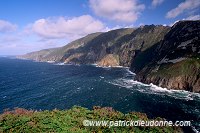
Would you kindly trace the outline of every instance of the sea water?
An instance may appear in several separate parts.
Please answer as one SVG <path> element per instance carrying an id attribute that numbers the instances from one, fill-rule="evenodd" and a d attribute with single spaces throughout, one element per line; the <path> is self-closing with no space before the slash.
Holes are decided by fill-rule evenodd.
<path id="1" fill-rule="evenodd" d="M 152 84 L 148 85 L 134 80 L 135 74 L 129 71 L 128 68 L 108 68 L 110 67 L 105 68 L 97 67 L 94 65 L 66 65 L 59 63 L 58 65 L 54 63 L 35 62 L 27 60 L 23 60 L 1 57 L 0 60 L 0 112 L 8 108 L 12 109 L 15 107 L 38 110 L 67 109 L 75 105 L 85 107 L 90 109 L 94 106 L 101 106 L 103 107 L 108 106 L 125 113 L 133 111 L 146 113 L 150 118 L 161 117 L 165 118 L 168 120 L 190 120 L 193 127 L 200 131 L 200 94 L 183 91 L 169 90 L 165 88 L 158 87 Z"/>

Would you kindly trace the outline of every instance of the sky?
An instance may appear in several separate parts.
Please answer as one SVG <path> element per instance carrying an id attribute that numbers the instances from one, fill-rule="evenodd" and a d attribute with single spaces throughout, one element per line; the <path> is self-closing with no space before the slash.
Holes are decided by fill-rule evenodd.
<path id="1" fill-rule="evenodd" d="M 176 22 L 180 20 L 200 20 L 200 0 L 0 0 L 0 55 L 19 55 L 38 50 L 63 46 L 74 40 L 82 37 L 88 34 L 96 32 L 105 32 L 110 30 L 127 27 L 126 28 L 138 27 L 142 25 L 150 25 L 150 24 L 171 26 Z"/>

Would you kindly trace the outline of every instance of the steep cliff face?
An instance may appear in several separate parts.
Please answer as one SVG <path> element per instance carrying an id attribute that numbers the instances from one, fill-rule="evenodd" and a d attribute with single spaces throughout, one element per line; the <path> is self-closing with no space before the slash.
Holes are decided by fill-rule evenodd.
<path id="1" fill-rule="evenodd" d="M 169 31 L 170 27 L 159 25 L 145 25 L 147 26 L 142 26 L 136 29 L 130 34 L 122 37 L 112 46 L 108 48 L 111 54 L 112 53 L 119 55 L 119 64 L 122 66 L 130 67 L 131 63 L 134 59 L 140 52 L 145 50 L 157 43 L 161 41 L 164 37 L 165 34 Z"/>
<path id="2" fill-rule="evenodd" d="M 173 89 L 184 90 L 196 92 L 200 92 L 200 60 L 198 59 L 187 59 L 183 61 L 182 61 L 172 64 L 163 64 L 165 65 L 147 67 L 143 68 L 136 76 L 136 79 L 142 82 L 147 83 L 152 83 L 162 87 Z"/>
<path id="3" fill-rule="evenodd" d="M 100 35 L 93 39 L 84 46 L 76 49 L 70 50 L 63 56 L 62 61 L 69 63 L 88 64 L 92 64 L 100 62 L 102 60 L 109 59 L 111 58 L 106 58 L 107 56 L 111 54 L 116 55 L 114 54 L 118 55 L 109 48 L 111 47 L 117 43 L 123 36 L 131 34 L 131 33 L 135 30 L 131 28 L 127 28 L 125 29 L 120 29 L 107 32 Z M 103 65 L 105 63 L 99 63 L 99 64 Z M 77 56 L 77 55 L 81 55 L 82 56 Z M 119 64 L 119 61 L 116 63 Z M 114 65 L 113 63 L 112 67 Z"/>
<path id="4" fill-rule="evenodd" d="M 79 48 L 71 51 L 63 57 L 63 60 L 68 60 L 72 55 L 83 54 L 77 58 L 76 57 L 76 56 L 68 62 L 74 62 L 82 64 L 88 63 L 89 64 L 93 63 L 97 63 L 103 59 L 105 62 L 105 59 L 110 59 L 108 58 L 104 58 L 110 55 L 115 55 L 119 57 L 118 62 L 114 64 L 129 67 L 132 61 L 139 51 L 143 51 L 146 49 L 159 42 L 163 39 L 165 34 L 169 31 L 169 29 L 171 28 L 158 25 L 159 26 L 152 25 L 148 25 L 150 26 L 146 26 L 140 27 L 136 29 L 122 29 L 111 31 L 108 32 L 100 35 L 94 39 L 92 40 L 84 47 Z M 105 63 L 100 63 L 100 65 L 103 65 Z M 113 66 L 115 65 L 111 65 L 109 66 Z"/>
<path id="5" fill-rule="evenodd" d="M 165 35 L 164 40 L 150 48 L 140 53 L 135 59 L 132 63 L 131 70 L 137 73 L 136 79 L 143 82 L 148 83 L 153 83 L 162 87 L 173 89 L 182 89 L 195 92 L 200 92 L 200 21 L 180 21 L 173 26 L 169 32 Z"/>

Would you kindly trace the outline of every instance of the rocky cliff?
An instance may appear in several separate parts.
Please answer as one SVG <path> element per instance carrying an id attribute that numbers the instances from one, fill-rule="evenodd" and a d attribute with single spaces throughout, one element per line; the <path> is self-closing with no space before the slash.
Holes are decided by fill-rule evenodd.
<path id="1" fill-rule="evenodd" d="M 18 57 L 40 61 L 52 61 L 69 63 L 76 64 L 97 64 L 101 66 L 121 66 L 130 67 L 131 70 L 137 74 L 136 79 L 145 83 L 153 83 L 160 86 L 173 89 L 182 89 L 196 92 L 200 92 L 200 56 L 200 21 L 180 21 L 172 27 L 159 25 L 148 25 L 135 28 L 127 28 L 115 30 L 103 33 L 95 33 L 74 41 L 60 48 L 42 50 L 38 52 L 35 52 L 20 56 Z"/>
<path id="2" fill-rule="evenodd" d="M 181 89 L 196 92 L 200 92 L 200 21 L 181 21 L 176 23 L 165 36 L 163 40 L 159 43 L 148 49 L 142 52 L 136 57 L 131 66 L 131 70 L 137 73 L 136 79 L 142 82 L 149 83 L 153 83 L 162 87 L 173 89 Z"/>

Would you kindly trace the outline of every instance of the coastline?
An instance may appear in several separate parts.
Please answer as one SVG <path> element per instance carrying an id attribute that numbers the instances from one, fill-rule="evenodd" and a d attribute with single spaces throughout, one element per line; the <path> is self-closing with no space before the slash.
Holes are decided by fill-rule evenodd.
<path id="1" fill-rule="evenodd" d="M 130 69 L 129 67 L 119 66 L 101 66 L 95 63 L 93 64 L 80 64 L 66 63 L 62 62 L 50 61 L 38 61 L 32 60 L 30 61 L 39 62 L 43 62 L 56 65 L 73 65 L 77 66 L 84 65 L 88 65 L 92 66 L 97 67 L 108 69 L 109 67 L 109 69 L 116 68 L 122 68 L 126 69 L 129 73 L 134 75 L 134 76 L 138 74 L 133 73 Z M 138 81 L 133 79 L 133 81 L 138 83 L 139 84 L 150 87 L 156 91 L 161 91 L 171 93 L 175 92 L 184 93 L 188 93 L 188 95 L 193 94 L 198 96 L 199 97 L 200 97 L 200 93 L 188 91 L 186 90 L 179 90 L 167 88 L 164 88 L 152 83 L 148 84 Z"/>
<path id="2" fill-rule="evenodd" d="M 187 103 L 187 101 L 193 100 L 195 100 L 190 102 L 192 102 L 199 101 L 199 94 L 195 94 L 191 92 L 176 90 L 171 90 L 165 89 L 160 87 L 160 88 L 152 84 L 144 84 L 140 82 L 133 80 L 135 79 L 131 77 L 135 75 L 135 74 L 126 67 L 120 67 L 119 69 L 112 67 L 111 67 L 107 70 L 106 70 L 107 68 L 99 66 L 97 66 L 103 68 L 101 69 L 96 69 L 89 66 L 97 67 L 96 66 L 95 64 L 91 64 L 86 65 L 83 65 L 84 68 L 89 68 L 88 71 L 90 71 L 90 68 L 96 70 L 107 72 L 108 70 L 112 72 L 113 71 L 125 73 L 118 77 L 117 77 L 113 79 L 111 77 L 111 80 L 102 74 L 99 74 L 97 78 L 97 80 L 101 78 L 102 81 L 99 82 L 115 81 L 117 80 L 121 83 L 120 79 L 124 80 L 126 82 L 122 88 L 122 90 L 126 91 L 129 89 L 134 89 L 132 90 L 130 94 L 132 95 L 131 93 L 135 93 L 141 95 L 153 96 L 153 95 L 157 97 L 161 97 L 165 96 L 167 99 L 169 95 L 170 96 L 169 101 L 173 96 L 173 100 L 180 99 Z M 44 62 L 46 65 L 46 67 L 50 66 L 51 67 L 57 64 L 52 63 Z M 142 92 L 135 92 L 140 90 L 136 89 L 138 90 L 134 90 L 135 86 L 139 88 L 143 88 Z M 127 87 L 127 83 L 129 83 L 130 87 L 126 89 L 126 88 L 123 87 Z M 41 64 L 42 66 L 45 64 L 38 63 L 36 64 Z M 62 65 L 69 65 L 67 64 L 63 64 L 62 62 Z M 115 88 L 119 88 L 121 87 L 116 87 L 112 86 Z M 59 65 L 57 68 L 58 69 L 60 69 Z M 177 97 L 177 95 L 180 95 L 180 97 Z M 104 77 L 99 77 L 102 75 Z M 72 66 L 73 68 L 73 64 L 71 64 Z M 96 104 L 94 105 L 98 105 L 100 104 Z M 166 117 L 161 116 L 164 118 Z M 30 64 L 32 62 L 31 60 Z M 106 68 L 105 69 L 105 70 L 102 69 Z M 109 74 L 108 72 L 107 76 Z M 112 85 L 113 82 L 111 82 Z M 115 93 L 114 90 L 113 93 Z M 64 68 L 66 67 L 61 67 Z M 160 116 L 162 115 L 157 115 Z M 19 62 L 21 62 L 20 60 Z M 130 76 L 129 74 L 130 72 Z M 197 97 L 198 99 L 196 99 Z M 25 62 L 26 64 L 26 61 Z M 144 94 L 145 93 L 147 94 Z"/>

